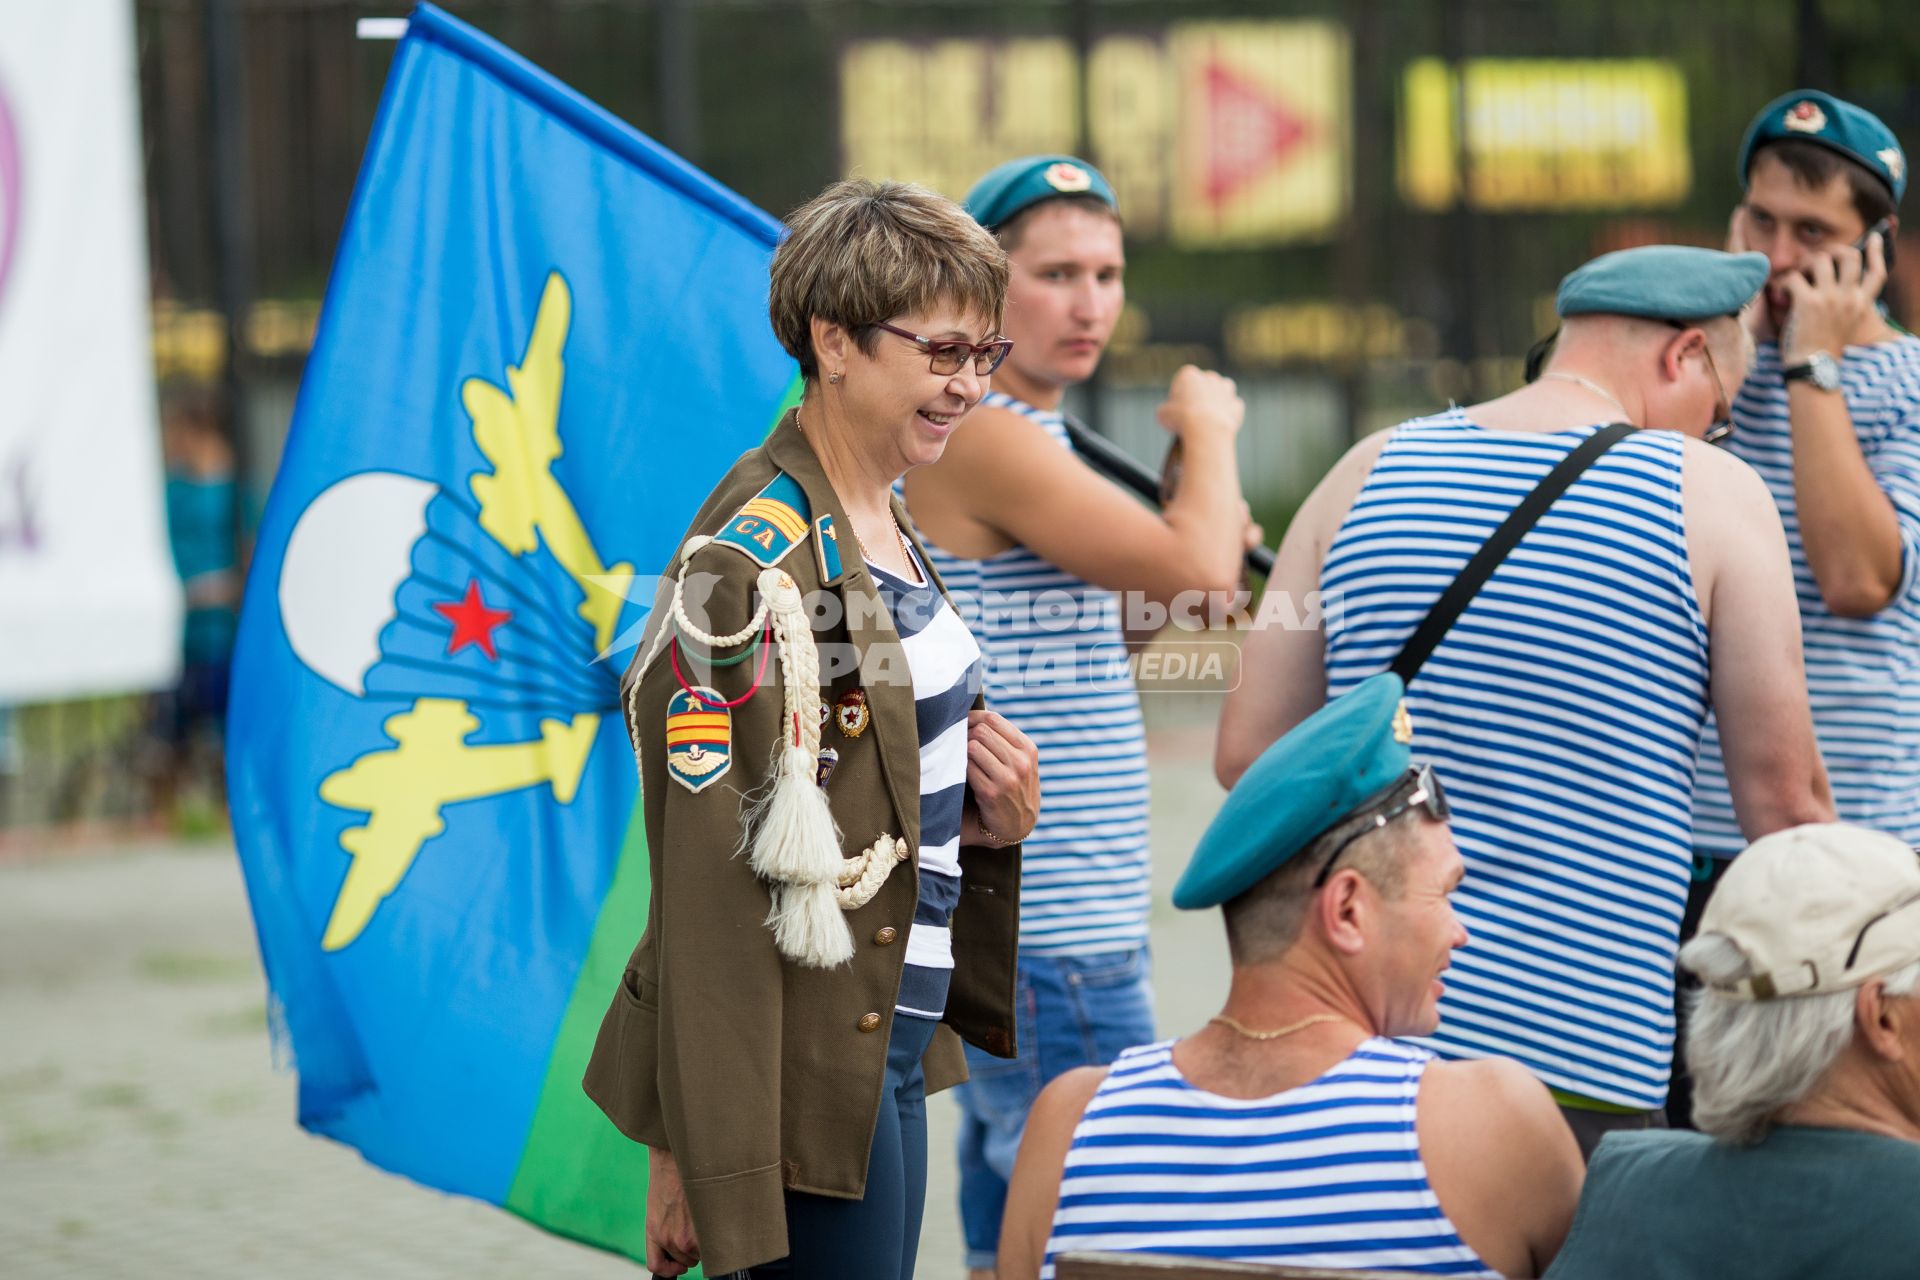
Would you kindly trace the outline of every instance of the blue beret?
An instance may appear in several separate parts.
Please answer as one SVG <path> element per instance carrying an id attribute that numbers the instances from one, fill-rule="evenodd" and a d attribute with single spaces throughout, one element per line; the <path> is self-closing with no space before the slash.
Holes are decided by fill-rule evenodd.
<path id="1" fill-rule="evenodd" d="M 1767 143 L 1794 138 L 1823 146 L 1861 165 L 1888 187 L 1896 204 L 1902 199 L 1908 181 L 1905 155 L 1895 135 L 1878 117 L 1859 107 L 1817 90 L 1798 90 L 1774 100 L 1761 110 L 1750 124 L 1738 153 L 1738 175 L 1745 190 L 1755 149 Z"/>
<path id="2" fill-rule="evenodd" d="M 1218 905 L 1246 891 L 1374 797 L 1392 788 L 1411 766 L 1410 748 L 1396 736 L 1395 719 L 1405 690 L 1399 676 L 1383 672 L 1326 704 L 1265 750 L 1233 788 L 1203 836 L 1172 894 L 1176 908 L 1197 909 Z"/>
<path id="3" fill-rule="evenodd" d="M 1117 211 L 1117 203 L 1110 185 L 1099 171 L 1085 161 L 1063 155 L 1022 157 L 999 165 L 979 180 L 966 196 L 965 209 L 984 227 L 994 231 L 1037 202 L 1061 196 L 1092 196 Z"/>
<path id="4" fill-rule="evenodd" d="M 1590 314 L 1611 314 L 1662 320 L 1693 320 L 1736 313 L 1760 291 L 1769 275 L 1768 257 L 1759 253 L 1730 254 L 1716 250 L 1685 246 L 1651 245 L 1608 253 L 1577 268 L 1562 281 L 1555 303 L 1561 318 Z"/>

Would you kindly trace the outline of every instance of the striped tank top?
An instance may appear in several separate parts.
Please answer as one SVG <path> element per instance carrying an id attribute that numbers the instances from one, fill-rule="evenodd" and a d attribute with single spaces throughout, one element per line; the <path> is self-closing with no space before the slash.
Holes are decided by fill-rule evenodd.
<path id="1" fill-rule="evenodd" d="M 923 583 L 911 583 L 869 561 L 867 565 L 900 639 L 913 681 L 920 756 L 920 807 L 919 890 L 915 916 L 907 934 L 905 963 L 895 1012 L 938 1020 L 944 1012 L 953 969 L 950 921 L 961 894 L 960 835 L 966 785 L 968 714 L 980 686 L 981 659 L 975 640 L 920 565 Z"/>
<path id="2" fill-rule="evenodd" d="M 1758 472 L 1772 493 L 1786 527 L 1801 620 L 1807 680 L 1814 725 L 1840 819 L 1876 828 L 1920 847 L 1920 375 L 1920 339 L 1904 336 L 1892 342 L 1847 348 L 1842 365 L 1842 389 L 1865 460 L 1897 515 L 1902 557 L 1900 589 L 1890 605 L 1872 618 L 1838 618 L 1826 607 L 1804 553 L 1795 493 L 1788 399 L 1777 343 L 1760 344 L 1752 372 L 1734 400 L 1732 450 Z M 1702 746 L 1695 806 L 1695 848 L 1729 858 L 1745 847 L 1729 798 L 1717 727 L 1711 727 Z"/>
<path id="3" fill-rule="evenodd" d="M 1312 1082 L 1267 1098 L 1239 1100 L 1202 1091 L 1185 1080 L 1172 1059 L 1172 1041 L 1126 1050 L 1083 1111 L 1069 1148 L 1041 1280 L 1052 1278 L 1057 1254 L 1094 1250 L 1160 1253 L 1302 1267 L 1391 1270 L 1436 1275 L 1497 1276 L 1459 1236 L 1431 1188 L 1416 1136 L 1417 1093 L 1431 1053 L 1393 1040 L 1373 1037 Z"/>
<path id="4" fill-rule="evenodd" d="M 1128 665 L 1118 595 L 1072 576 L 1023 546 L 984 560 L 959 559 L 929 544 L 929 554 L 985 654 L 987 704 L 1032 738 L 1038 751 L 1042 798 L 1036 825 L 1022 844 L 1020 947 L 1032 954 L 1095 954 L 1145 946 L 1150 901 L 1146 746 L 1138 694 Z M 1059 413 L 1041 410 L 1004 394 L 990 393 L 981 403 L 1021 413 L 1039 425 L 1064 448 L 1071 448 Z"/>
<path id="5" fill-rule="evenodd" d="M 1681 491 L 1682 436 L 1642 430 L 1615 444 L 1560 497 L 1490 578 L 1417 676 L 1408 693 L 1416 755 L 1434 763 L 1453 804 L 1452 828 L 1468 872 L 1453 901 L 1471 940 L 1454 954 L 1432 1047 L 1451 1057 L 1514 1057 L 1552 1087 L 1632 1109 L 1656 1109 L 1665 1099 L 1672 1044 L 1672 986 L 1677 935 L 1690 875 L 1690 818 L 1694 765 L 1706 712 L 1707 640 L 1688 561 Z M 1554 432 L 1490 432 L 1453 411 L 1396 428 L 1333 542 L 1321 571 L 1329 696 L 1385 669 L 1444 588 L 1524 495 L 1598 425 Z"/>

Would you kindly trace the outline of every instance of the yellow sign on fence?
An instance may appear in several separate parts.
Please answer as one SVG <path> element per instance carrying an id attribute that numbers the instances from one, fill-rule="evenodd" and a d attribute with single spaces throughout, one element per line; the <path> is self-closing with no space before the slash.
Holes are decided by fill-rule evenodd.
<path id="1" fill-rule="evenodd" d="M 1131 232 L 1196 246 L 1266 244 L 1330 237 L 1348 202 L 1350 57 L 1345 29 L 1330 22 L 1174 23 L 1163 36 L 1109 35 L 1093 44 L 1086 66 L 1091 157 L 1114 185 Z M 919 181 L 957 197 L 994 164 L 1021 154 L 1072 151 L 1079 135 L 1080 66 L 1071 43 L 1057 39 L 957 39 L 929 41 L 869 40 L 849 43 L 841 59 L 841 118 L 844 167 L 865 176 Z"/>
<path id="2" fill-rule="evenodd" d="M 1685 78 L 1675 63 L 1654 59 L 1572 60 L 1473 59 L 1458 72 L 1442 61 L 1424 58 L 1408 65 L 1403 82 L 1399 160 L 1400 188 L 1405 199 L 1417 207 L 1436 210 L 1452 206 L 1464 189 L 1470 206 L 1487 210 L 1603 209 L 1670 205 L 1686 199 L 1691 181 Z M 1466 146 L 1460 147 L 1459 124 L 1464 118 Z"/>

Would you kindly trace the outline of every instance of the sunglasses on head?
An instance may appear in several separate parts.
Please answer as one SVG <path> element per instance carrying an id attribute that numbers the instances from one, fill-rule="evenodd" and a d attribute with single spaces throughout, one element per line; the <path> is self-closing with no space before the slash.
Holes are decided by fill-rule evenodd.
<path id="1" fill-rule="evenodd" d="M 1312 883 L 1313 888 L 1322 887 L 1329 878 L 1340 855 L 1357 840 L 1382 829 L 1405 814 L 1420 809 L 1436 821 L 1446 822 L 1450 817 L 1450 808 L 1439 780 L 1429 763 L 1412 767 L 1394 790 L 1399 791 L 1410 779 L 1414 786 L 1402 798 L 1368 814 L 1328 852 Z"/>

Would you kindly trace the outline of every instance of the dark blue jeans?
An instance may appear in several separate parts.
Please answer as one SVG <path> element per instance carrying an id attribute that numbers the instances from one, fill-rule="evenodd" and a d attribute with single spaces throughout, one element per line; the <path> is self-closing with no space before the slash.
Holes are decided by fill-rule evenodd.
<path id="1" fill-rule="evenodd" d="M 959 1197 L 968 1268 L 993 1268 L 1008 1182 L 1029 1110 L 1044 1085 L 1069 1070 L 1088 1065 L 1107 1066 L 1126 1048 L 1154 1041 L 1149 952 L 1143 948 L 1085 956 L 1019 956 L 1016 987 L 1017 1058 L 1000 1060 L 967 1045 L 970 1080 L 956 1091 L 962 1114 L 957 1140 L 960 1178 Z"/>
<path id="2" fill-rule="evenodd" d="M 893 1015 L 885 1081 L 870 1152 L 864 1198 L 856 1201 L 787 1190 L 785 1197 L 789 1250 L 787 1258 L 750 1269 L 752 1280 L 908 1280 L 914 1273 L 924 1207 L 927 1155 L 925 1084 L 921 1061 L 937 1025 L 933 1020 Z"/>

